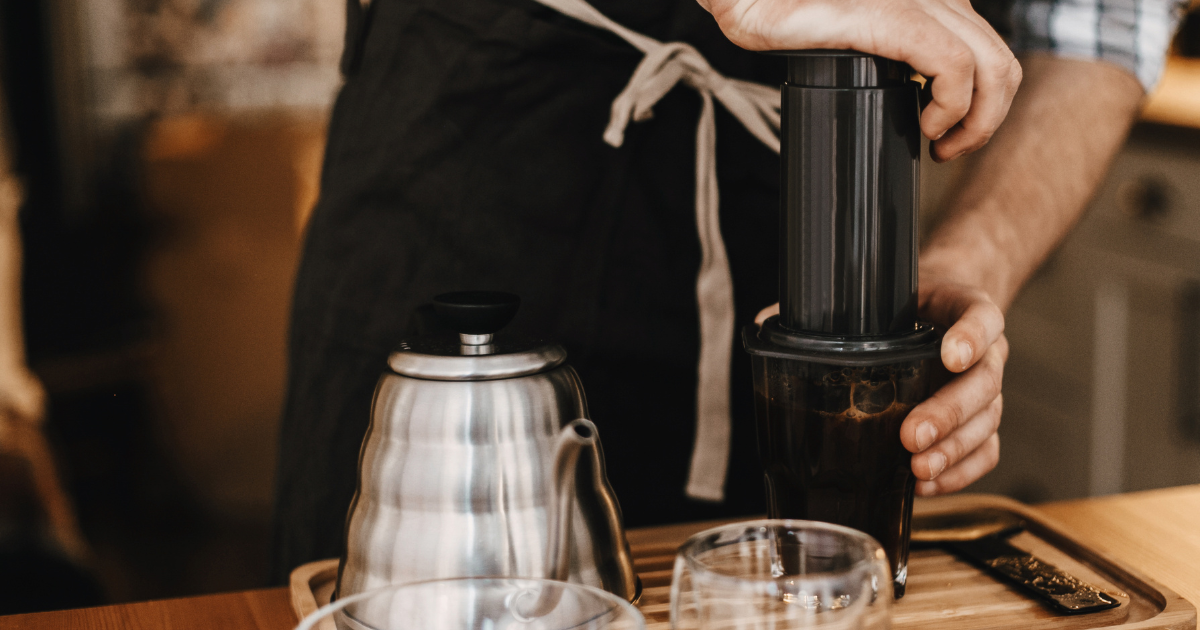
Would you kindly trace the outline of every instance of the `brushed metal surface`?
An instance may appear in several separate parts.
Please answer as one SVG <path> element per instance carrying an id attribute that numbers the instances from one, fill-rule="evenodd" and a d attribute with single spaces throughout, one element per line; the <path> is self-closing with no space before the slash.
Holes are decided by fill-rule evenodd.
<path id="1" fill-rule="evenodd" d="M 388 372 L 378 381 L 370 424 L 361 451 L 358 485 L 347 521 L 345 551 L 339 571 L 339 597 L 405 581 L 462 576 L 555 577 L 602 588 L 632 601 L 637 594 L 636 578 L 617 503 L 606 478 L 602 451 L 591 422 L 571 423 L 589 415 L 579 378 L 571 367 L 564 365 L 538 374 L 497 380 L 443 381 L 411 378 Z M 557 519 L 563 511 L 570 514 L 569 521 Z M 556 546 L 565 539 L 566 549 Z"/>
<path id="2" fill-rule="evenodd" d="M 428 380 L 457 381 L 477 381 L 521 377 L 548 371 L 562 364 L 566 359 L 566 351 L 558 345 L 502 336 L 483 345 L 459 343 L 460 339 L 445 340 L 435 337 L 418 338 L 403 342 L 388 357 L 389 367 L 398 374 Z"/>

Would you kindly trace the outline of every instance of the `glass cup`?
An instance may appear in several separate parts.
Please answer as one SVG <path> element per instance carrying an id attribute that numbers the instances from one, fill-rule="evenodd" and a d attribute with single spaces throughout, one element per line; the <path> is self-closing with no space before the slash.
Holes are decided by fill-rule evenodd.
<path id="1" fill-rule="evenodd" d="M 645 630 L 645 620 L 636 608 L 620 597 L 590 586 L 540 579 L 505 578 L 452 578 L 394 585 L 361 593 L 337 600 L 305 617 L 295 630 Z"/>
<path id="2" fill-rule="evenodd" d="M 692 536 L 680 549 L 676 557 L 671 593 L 671 621 L 673 630 L 782 630 L 819 628 L 825 630 L 875 630 L 891 628 L 892 578 L 887 557 L 878 542 L 860 531 L 826 523 L 790 520 L 759 520 L 713 528 Z"/>

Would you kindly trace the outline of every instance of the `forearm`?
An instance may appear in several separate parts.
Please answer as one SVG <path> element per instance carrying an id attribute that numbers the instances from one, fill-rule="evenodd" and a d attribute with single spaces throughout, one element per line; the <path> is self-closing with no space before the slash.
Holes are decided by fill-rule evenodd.
<path id="1" fill-rule="evenodd" d="M 923 247 L 920 263 L 921 274 L 982 288 L 1005 310 L 1021 287 L 1078 220 L 1124 139 L 1138 110 L 1143 91 L 1137 79 L 1123 69 L 1104 63 L 1038 55 L 1020 59 L 1026 76 L 1003 125 L 985 148 L 969 157 L 942 220 Z"/>

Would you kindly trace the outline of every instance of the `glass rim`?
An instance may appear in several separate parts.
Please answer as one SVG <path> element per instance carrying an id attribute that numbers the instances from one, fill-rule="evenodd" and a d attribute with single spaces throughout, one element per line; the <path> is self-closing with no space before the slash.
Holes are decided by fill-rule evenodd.
<path id="1" fill-rule="evenodd" d="M 809 580 L 816 581 L 835 573 L 829 571 L 777 577 L 767 575 L 761 576 L 734 576 L 720 572 L 687 552 L 712 535 L 736 530 L 763 529 L 770 527 L 792 530 L 806 529 L 822 531 L 845 535 L 864 545 L 867 552 L 863 557 L 847 565 L 843 571 L 849 572 L 866 568 L 878 561 L 881 556 L 886 557 L 882 547 L 878 541 L 869 535 L 857 529 L 825 522 L 796 519 L 758 519 L 749 521 L 739 521 L 712 527 L 690 536 L 685 543 L 678 548 L 677 556 L 683 558 L 693 570 L 699 569 L 719 579 L 740 582 L 775 582 L 783 577 L 803 581 Z"/>
<path id="2" fill-rule="evenodd" d="M 587 593 L 612 602 L 637 621 L 637 627 L 642 630 L 646 628 L 645 618 L 638 608 L 622 597 L 597 587 L 573 582 L 567 582 L 545 578 L 538 578 L 503 576 L 459 576 L 455 577 L 435 578 L 391 584 L 334 600 L 306 615 L 293 630 L 312 630 L 321 621 L 355 603 L 367 600 L 385 593 L 443 583 L 503 583 L 522 582 L 543 585 L 551 585 Z"/>

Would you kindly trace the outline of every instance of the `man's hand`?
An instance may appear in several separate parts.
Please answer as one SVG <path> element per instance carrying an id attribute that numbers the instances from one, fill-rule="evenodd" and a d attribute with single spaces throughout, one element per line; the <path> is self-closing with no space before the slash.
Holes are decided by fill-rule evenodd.
<path id="1" fill-rule="evenodd" d="M 1029 76 L 1004 127 L 986 149 L 969 158 L 940 224 L 927 240 L 920 257 L 920 318 L 948 328 L 941 351 L 944 364 L 959 375 L 911 413 L 901 428 L 902 441 L 911 452 L 920 495 L 957 491 L 992 469 L 997 462 L 999 442 L 996 433 L 1002 406 L 1000 387 L 1008 350 L 1002 314 L 1024 283 L 1079 217 L 1134 116 L 1142 93 L 1137 79 L 1118 67 L 1103 63 L 1032 56 L 1022 59 Z"/>
<path id="2" fill-rule="evenodd" d="M 1008 343 L 1003 335 L 1004 321 L 1002 313 L 985 292 L 967 285 L 922 276 L 920 293 L 920 318 L 948 329 L 943 339 L 940 357 L 946 368 L 959 375 L 911 411 L 901 426 L 901 442 L 913 454 L 912 469 L 918 480 L 916 491 L 921 497 L 957 491 L 977 480 L 996 466 L 999 456 L 998 430 L 1002 408 L 1001 388 L 1003 368 L 1008 356 Z M 761 310 L 755 320 L 759 324 L 779 312 L 779 304 Z"/>
<path id="3" fill-rule="evenodd" d="M 959 375 L 911 412 L 900 429 L 904 445 L 915 454 L 911 462 L 918 479 L 917 492 L 924 495 L 954 491 L 983 476 L 997 464 L 999 442 L 996 433 L 1002 405 L 1000 386 L 1008 349 L 1002 313 L 1010 305 L 1019 289 L 1078 219 L 1137 112 L 1143 89 L 1130 73 L 1109 63 L 1062 59 L 1038 55 L 1023 58 L 1029 76 L 1005 126 L 988 147 L 970 158 L 936 230 L 929 236 L 920 256 L 920 317 L 948 328 L 942 347 L 943 364 Z M 778 311 L 777 305 L 760 313 L 759 322 Z"/>
<path id="4" fill-rule="evenodd" d="M 752 50 L 851 49 L 909 63 L 917 72 L 931 80 L 931 100 L 921 115 L 921 130 L 932 142 L 930 152 L 935 161 L 947 161 L 984 146 L 1004 119 L 1023 76 L 1021 67 L 1004 41 L 971 7 L 969 0 L 699 0 L 734 44 Z"/>
<path id="5" fill-rule="evenodd" d="M 918 480 L 917 495 L 929 496 L 957 491 L 977 480 L 995 467 L 999 458 L 999 428 L 1002 409 L 1001 389 L 1004 365 L 1008 357 L 1008 343 L 1003 334 L 1004 318 L 1000 309 L 984 291 L 965 284 L 922 276 L 919 298 L 920 318 L 947 329 L 942 341 L 941 359 L 946 368 L 958 375 L 910 412 L 901 426 L 901 442 L 913 454 L 912 469 Z"/>

